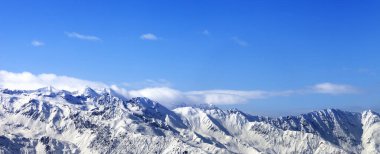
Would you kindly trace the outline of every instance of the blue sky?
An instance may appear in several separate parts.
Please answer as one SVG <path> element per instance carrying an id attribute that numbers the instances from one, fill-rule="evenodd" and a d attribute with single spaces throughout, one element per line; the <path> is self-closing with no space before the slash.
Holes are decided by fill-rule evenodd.
<path id="1" fill-rule="evenodd" d="M 380 13 L 378 1 L 333 1 L 329 0 L 315 1 L 273 1 L 269 0 L 253 1 L 140 1 L 2 1 L 0 7 L 0 70 L 18 73 L 27 71 L 34 74 L 49 73 L 104 83 L 110 85 L 117 85 L 128 90 L 155 87 L 166 87 L 183 92 L 218 90 L 257 91 L 255 90 L 274 92 L 295 91 L 296 94 L 276 95 L 258 99 L 251 99 L 241 102 L 219 105 L 223 108 L 235 107 L 249 113 L 265 115 L 281 115 L 301 113 L 326 108 L 338 108 L 355 111 L 370 109 L 380 111 L 380 81 L 379 77 L 380 55 Z M 327 82 L 332 86 L 352 89 L 335 93 L 318 92 L 314 87 Z"/>

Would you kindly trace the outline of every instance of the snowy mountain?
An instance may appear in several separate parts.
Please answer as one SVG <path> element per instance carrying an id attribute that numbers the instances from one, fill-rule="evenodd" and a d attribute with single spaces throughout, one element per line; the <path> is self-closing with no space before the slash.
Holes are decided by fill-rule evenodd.
<path id="1" fill-rule="evenodd" d="M 125 98 L 111 90 L 95 90 L 88 88 L 79 91 L 71 92 L 48 87 L 36 90 L 14 90 L 0 89 L 0 153 L 372 153 L 380 153 L 380 115 L 372 111 L 365 111 L 361 114 L 333 109 L 322 110 L 296 116 L 273 118 L 250 115 L 235 109 L 229 110 L 222 110 L 214 106 L 200 105 L 192 106 L 184 105 L 171 110 L 152 100 L 145 98 Z"/>

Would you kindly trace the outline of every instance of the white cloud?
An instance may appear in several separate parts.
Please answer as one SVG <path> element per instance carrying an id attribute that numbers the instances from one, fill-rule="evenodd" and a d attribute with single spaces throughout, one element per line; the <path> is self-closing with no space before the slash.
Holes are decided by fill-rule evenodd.
<path id="1" fill-rule="evenodd" d="M 33 90 L 44 87 L 51 86 L 56 87 L 54 88 L 72 91 L 82 89 L 86 87 L 86 86 L 100 89 L 109 87 L 107 85 L 99 82 L 96 82 L 85 80 L 75 78 L 66 76 L 60 76 L 53 74 L 43 74 L 35 75 L 29 72 L 15 73 L 10 72 L 2 70 L 1 72 L 0 70 L 0 88 L 16 89 L 27 90 Z"/>
<path id="2" fill-rule="evenodd" d="M 249 44 L 245 41 L 237 37 L 232 37 L 232 40 L 237 44 L 241 46 L 248 46 Z"/>
<path id="3" fill-rule="evenodd" d="M 128 91 L 125 95 L 128 97 L 146 97 L 157 101 L 169 107 L 174 105 L 177 104 L 183 103 L 187 101 L 186 96 L 183 92 L 171 88 L 165 87 L 156 87 L 152 88 L 146 88 L 138 90 L 132 90 Z"/>
<path id="4" fill-rule="evenodd" d="M 142 34 L 140 37 L 140 39 L 145 40 L 158 40 L 158 37 L 155 35 L 151 33 L 145 33 L 147 34 Z"/>
<path id="5" fill-rule="evenodd" d="M 82 40 L 95 41 L 101 41 L 101 39 L 99 37 L 90 35 L 85 35 L 74 32 L 67 32 L 65 33 L 68 37 L 80 39 Z"/>
<path id="6" fill-rule="evenodd" d="M 276 97 L 288 96 L 302 94 L 311 94 L 315 93 L 330 94 L 336 95 L 339 94 L 354 93 L 358 91 L 353 86 L 328 83 L 317 84 L 307 89 L 275 91 L 251 90 L 250 91 L 244 90 L 225 90 L 227 89 L 216 90 L 183 91 L 167 87 L 149 87 L 140 89 L 130 90 L 114 85 L 108 85 L 101 82 L 90 81 L 71 77 L 52 74 L 40 74 L 36 75 L 29 72 L 16 73 L 0 70 L 0 88 L 27 90 L 32 90 L 48 86 L 52 86 L 58 89 L 73 91 L 80 90 L 89 87 L 100 90 L 105 88 L 109 88 L 128 98 L 135 97 L 146 97 L 157 101 L 166 106 L 170 107 L 180 103 L 193 104 L 205 103 L 218 105 L 219 104 L 235 104 L 244 103 L 255 100 Z M 157 82 L 152 80 L 153 83 Z"/>
<path id="7" fill-rule="evenodd" d="M 33 40 L 31 43 L 32 46 L 37 47 L 43 46 L 46 44 L 44 42 L 36 40 Z"/>
<path id="8" fill-rule="evenodd" d="M 331 94 L 340 94 L 357 93 L 358 91 L 358 90 L 352 86 L 343 84 L 336 84 L 325 82 L 327 83 L 322 83 L 314 85 L 312 88 L 316 93 Z"/>
<path id="9" fill-rule="evenodd" d="M 195 104 L 203 103 L 212 104 L 234 104 L 245 103 L 252 100 L 258 99 L 262 99 L 270 97 L 282 96 L 286 96 L 290 95 L 294 93 L 293 91 L 281 91 L 277 92 L 263 91 L 251 91 L 229 90 L 215 90 L 193 91 L 188 91 L 186 92 L 166 87 L 156 87 L 152 88 L 147 88 L 136 90 L 129 91 L 123 95 L 130 97 L 147 97 L 162 103 L 168 106 L 172 106 L 176 104 L 186 103 Z"/>

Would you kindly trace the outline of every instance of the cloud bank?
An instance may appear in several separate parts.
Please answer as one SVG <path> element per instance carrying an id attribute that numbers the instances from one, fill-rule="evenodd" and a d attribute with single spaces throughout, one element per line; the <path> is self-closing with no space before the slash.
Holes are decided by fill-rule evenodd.
<path id="1" fill-rule="evenodd" d="M 15 73 L 10 72 L 2 70 L 0 72 L 0 88 L 16 89 L 25 90 L 33 90 L 44 87 L 51 86 L 55 87 L 55 88 L 64 90 L 73 91 L 86 88 L 86 86 L 100 89 L 109 87 L 105 84 L 98 82 L 89 81 L 66 76 L 60 76 L 53 74 L 43 74 L 35 75 L 29 72 Z"/>
<path id="2" fill-rule="evenodd" d="M 276 97 L 290 96 L 300 94 L 311 94 L 316 93 L 337 95 L 338 94 L 346 94 L 355 93 L 358 91 L 355 87 L 348 85 L 328 83 L 329 82 L 317 84 L 307 89 L 293 90 L 274 91 L 252 90 L 248 91 L 244 90 L 225 90 L 227 89 L 213 90 L 187 91 L 183 91 L 167 87 L 148 87 L 139 89 L 129 90 L 117 85 L 110 85 L 100 82 L 90 81 L 71 77 L 52 74 L 38 74 L 36 75 L 29 72 L 16 73 L 0 70 L 0 88 L 27 90 L 32 90 L 44 87 L 51 86 L 59 89 L 71 91 L 81 90 L 87 87 L 89 87 L 100 90 L 106 88 L 111 89 L 128 98 L 137 97 L 146 97 L 155 100 L 168 107 L 171 107 L 180 104 L 194 104 L 205 103 L 218 105 L 221 104 L 235 104 L 244 103 L 255 100 Z"/>

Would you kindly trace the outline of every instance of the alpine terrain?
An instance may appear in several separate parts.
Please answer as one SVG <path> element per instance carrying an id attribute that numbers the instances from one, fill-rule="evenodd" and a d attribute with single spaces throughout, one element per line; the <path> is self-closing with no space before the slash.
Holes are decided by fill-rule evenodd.
<path id="1" fill-rule="evenodd" d="M 170 110 L 159 103 L 147 98 L 126 98 L 111 90 L 95 90 L 88 88 L 79 91 L 71 92 L 48 87 L 36 90 L 16 90 L 0 89 L 0 153 L 182 153 L 224 153 L 324 153 L 366 153 L 371 154 L 380 153 L 380 115 L 370 110 L 360 113 L 348 112 L 335 109 L 328 109 L 295 116 L 274 118 L 250 115 L 235 109 L 223 110 L 211 105 L 183 105 Z"/>

